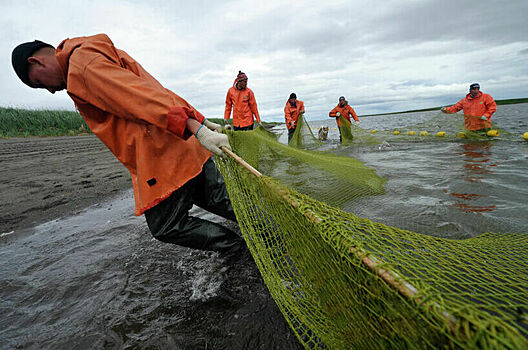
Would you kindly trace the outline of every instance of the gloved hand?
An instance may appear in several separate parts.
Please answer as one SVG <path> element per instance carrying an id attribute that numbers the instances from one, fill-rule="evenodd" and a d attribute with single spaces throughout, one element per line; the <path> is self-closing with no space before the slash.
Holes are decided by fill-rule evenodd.
<path id="1" fill-rule="evenodd" d="M 355 125 L 358 126 L 359 126 L 360 122 L 359 121 L 355 121 Z"/>
<path id="2" fill-rule="evenodd" d="M 198 130 L 195 135 L 198 140 L 202 145 L 204 147 L 208 150 L 219 156 L 225 156 L 221 148 L 223 146 L 231 150 L 227 135 L 209 130 L 206 126 L 205 128 L 203 124 Z"/>
<path id="3" fill-rule="evenodd" d="M 446 113 L 447 110 L 446 107 L 441 107 L 441 112 Z"/>
<path id="4" fill-rule="evenodd" d="M 232 130 L 233 128 L 231 124 L 226 123 L 224 126 L 226 130 Z"/>
<path id="5" fill-rule="evenodd" d="M 258 122 L 258 126 L 264 127 L 262 123 L 263 122 Z"/>
<path id="6" fill-rule="evenodd" d="M 482 116 L 478 118 L 485 121 L 488 121 L 488 118 L 486 116 Z"/>
<path id="7" fill-rule="evenodd" d="M 203 125 L 204 125 L 211 130 L 221 133 L 222 129 L 222 126 L 216 123 L 208 121 L 206 118 L 203 123 Z"/>
<path id="8" fill-rule="evenodd" d="M 293 128 L 295 127 L 295 121 L 292 120 L 290 123 L 290 127 Z"/>
<path id="9" fill-rule="evenodd" d="M 340 112 L 337 112 L 336 115 L 336 117 L 340 117 L 341 116 Z"/>

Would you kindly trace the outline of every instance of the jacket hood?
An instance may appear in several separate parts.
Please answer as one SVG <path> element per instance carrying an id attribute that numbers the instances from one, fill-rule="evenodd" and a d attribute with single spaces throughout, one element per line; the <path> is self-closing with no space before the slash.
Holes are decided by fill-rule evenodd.
<path id="1" fill-rule="evenodd" d="M 103 42 L 113 47 L 113 44 L 109 37 L 105 34 L 100 34 L 89 37 L 79 37 L 71 39 L 68 38 L 64 40 L 57 46 L 55 55 L 62 69 L 65 78 L 67 78 L 68 73 L 69 61 L 70 57 L 76 49 L 82 45 L 93 42 L 95 43 L 99 42 L 99 43 Z"/>
<path id="2" fill-rule="evenodd" d="M 237 85 L 236 87 L 237 83 L 237 79 L 235 78 L 233 85 L 233 87 L 235 87 L 238 91 Z M 246 88 L 244 90 L 245 90 L 249 88 L 246 86 Z M 240 91 L 244 91 L 242 90 L 240 90 Z"/>

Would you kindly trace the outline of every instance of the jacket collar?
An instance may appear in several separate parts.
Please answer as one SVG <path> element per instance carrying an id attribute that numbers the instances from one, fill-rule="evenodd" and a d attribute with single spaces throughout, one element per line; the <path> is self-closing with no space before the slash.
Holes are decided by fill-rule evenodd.
<path id="1" fill-rule="evenodd" d="M 87 42 L 98 42 L 96 41 L 112 44 L 112 42 L 109 37 L 105 34 L 97 34 L 97 35 L 86 37 L 79 37 L 71 39 L 68 38 L 64 40 L 57 46 L 56 50 L 55 55 L 62 70 L 64 77 L 67 83 L 67 79 L 69 64 L 69 60 L 74 51 L 82 45 Z"/>
<path id="2" fill-rule="evenodd" d="M 474 98 L 472 97 L 470 93 L 469 92 L 466 96 L 466 99 L 470 100 L 475 99 L 476 99 L 482 96 L 483 93 L 480 91 L 479 90 L 478 96 Z"/>

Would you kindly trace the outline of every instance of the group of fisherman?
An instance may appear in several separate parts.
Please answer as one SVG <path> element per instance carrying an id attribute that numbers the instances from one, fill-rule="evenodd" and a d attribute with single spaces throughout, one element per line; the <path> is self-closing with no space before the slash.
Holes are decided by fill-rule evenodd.
<path id="1" fill-rule="evenodd" d="M 212 159 L 212 155 L 225 156 L 223 149 L 230 149 L 228 138 L 219 124 L 210 121 L 180 96 L 164 87 L 127 53 L 115 47 L 107 34 L 98 35 L 65 39 L 56 47 L 38 40 L 18 45 L 12 52 L 12 65 L 19 79 L 29 87 L 49 90 L 51 94 L 65 89 L 88 126 L 130 172 L 134 193 L 136 215 L 144 215 L 150 232 L 158 240 L 196 249 L 209 250 L 236 255 L 247 250 L 243 239 L 230 229 L 220 224 L 188 215 L 193 204 L 229 220 L 237 221 L 224 182 Z M 233 109 L 232 127 L 236 130 L 251 130 L 255 121 L 261 124 L 254 93 L 247 86 L 247 75 L 240 71 L 226 97 L 225 120 L 229 121 Z M 454 114 L 464 108 L 464 114 L 478 117 L 466 117 L 466 126 L 470 131 L 490 128 L 490 118 L 497 108 L 491 96 L 480 92 L 479 84 L 472 84 L 468 95 L 456 104 L 441 111 Z M 304 103 L 292 92 L 284 109 L 286 123 L 290 139 L 297 125 L 299 115 L 305 112 Z M 328 115 L 336 119 L 339 127 L 341 117 L 359 124 L 357 114 L 342 95 L 338 104 Z"/>
<path id="2" fill-rule="evenodd" d="M 228 91 L 225 103 L 225 110 L 224 117 L 226 125 L 230 125 L 231 112 L 233 109 L 233 118 L 232 122 L 234 130 L 252 130 L 255 120 L 260 126 L 262 123 L 258 111 L 257 105 L 253 91 L 247 87 L 248 78 L 245 73 L 239 71 L 232 87 Z M 298 100 L 295 93 L 291 93 L 284 108 L 285 121 L 288 132 L 288 141 L 290 141 L 296 129 L 298 121 L 300 115 L 305 113 L 304 101 Z M 353 108 L 349 105 L 344 96 L 340 96 L 338 105 L 330 111 L 329 116 L 337 119 L 338 128 L 340 125 L 339 118 L 341 116 L 350 122 L 352 117 L 355 121 L 356 125 L 359 125 L 359 119 Z"/>
<path id="3" fill-rule="evenodd" d="M 224 117 L 227 123 L 230 119 L 232 108 L 233 110 L 233 126 L 235 130 L 252 130 L 254 123 L 254 119 L 261 126 L 261 120 L 259 115 L 254 93 L 247 85 L 248 78 L 246 74 L 240 71 L 233 85 L 229 90 L 226 97 L 226 105 Z M 491 118 L 496 109 L 496 104 L 491 95 L 480 92 L 480 84 L 474 83 L 469 86 L 469 93 L 462 99 L 454 105 L 449 107 L 442 107 L 441 111 L 445 113 L 456 113 L 463 109 L 465 128 L 471 131 L 478 132 L 489 130 L 491 127 Z M 291 93 L 284 108 L 284 114 L 286 127 L 288 131 L 288 142 L 292 138 L 297 126 L 299 116 L 305 113 L 305 107 L 304 102 L 297 99 L 296 93 Z M 329 117 L 336 118 L 337 125 L 339 129 L 343 126 L 340 117 L 342 117 L 351 124 L 352 118 L 357 126 L 359 126 L 359 118 L 344 96 L 341 96 L 337 105 L 329 113 Z"/>

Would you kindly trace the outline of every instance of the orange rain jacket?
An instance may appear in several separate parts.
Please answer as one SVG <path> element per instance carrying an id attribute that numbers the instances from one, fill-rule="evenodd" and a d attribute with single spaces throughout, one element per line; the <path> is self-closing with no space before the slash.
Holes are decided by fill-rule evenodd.
<path id="1" fill-rule="evenodd" d="M 258 112 L 256 100 L 253 91 L 247 87 L 243 90 L 239 90 L 234 86 L 228 90 L 225 103 L 226 104 L 225 109 L 224 119 L 229 121 L 231 113 L 231 109 L 233 109 L 233 126 L 240 127 L 246 127 L 254 124 L 253 114 L 255 116 L 257 123 L 260 123 L 260 117 Z M 236 85 L 236 79 L 234 84 Z"/>
<path id="2" fill-rule="evenodd" d="M 94 36 L 66 39 L 56 48 L 56 57 L 66 78 L 68 94 L 92 131 L 112 152 L 130 172 L 135 196 L 135 214 L 140 215 L 166 198 L 174 191 L 201 172 L 203 164 L 212 156 L 185 128 L 188 117 L 203 123 L 204 117 L 181 97 L 166 89 L 125 52 L 117 49 L 105 34 L 99 34 Z"/>
<path id="3" fill-rule="evenodd" d="M 337 117 L 336 113 L 338 112 L 346 119 L 350 122 L 351 121 L 350 116 L 351 114 L 355 121 L 359 121 L 357 115 L 354 110 L 351 106 L 347 104 L 343 107 L 342 107 L 338 104 L 336 107 L 329 112 L 329 116 L 332 117 Z M 338 127 L 340 126 L 339 122 L 339 118 L 336 118 L 337 123 Z"/>
<path id="4" fill-rule="evenodd" d="M 451 107 L 446 108 L 447 113 L 456 113 L 462 109 L 465 117 L 464 120 L 465 128 L 471 131 L 485 129 L 491 127 L 491 117 L 496 110 L 497 109 L 496 104 L 492 97 L 488 94 L 483 93 L 479 91 L 479 95 L 474 99 L 469 92 L 464 98 Z M 489 119 L 486 121 L 479 119 L 480 116 L 485 116 Z"/>
<path id="5" fill-rule="evenodd" d="M 299 100 L 296 100 L 296 107 L 291 106 L 288 99 L 286 103 L 284 110 L 287 129 L 295 129 L 297 125 L 297 121 L 300 114 L 301 113 L 305 113 L 305 109 L 303 101 Z M 294 122 L 294 126 L 292 128 L 291 125 L 292 120 Z"/>

